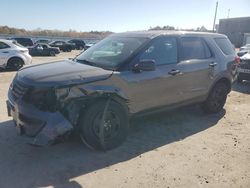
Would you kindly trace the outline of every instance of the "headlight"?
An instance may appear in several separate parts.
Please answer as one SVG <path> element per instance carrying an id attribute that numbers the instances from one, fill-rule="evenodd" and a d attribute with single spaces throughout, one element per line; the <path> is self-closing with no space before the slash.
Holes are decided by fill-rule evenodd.
<path id="1" fill-rule="evenodd" d="M 46 89 L 33 89 L 25 95 L 25 99 L 28 103 L 32 104 L 41 110 L 46 111 L 54 111 L 56 108 L 57 101 L 56 100 L 55 93 L 53 89 L 48 89 L 48 88 Z"/>

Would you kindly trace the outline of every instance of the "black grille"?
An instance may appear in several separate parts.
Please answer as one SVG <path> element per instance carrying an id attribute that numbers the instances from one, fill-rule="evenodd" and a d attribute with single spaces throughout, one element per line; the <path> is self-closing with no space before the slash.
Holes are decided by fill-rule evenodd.
<path id="1" fill-rule="evenodd" d="M 240 68 L 245 69 L 250 69 L 250 60 L 242 60 L 240 64 Z"/>
<path id="2" fill-rule="evenodd" d="M 18 99 L 22 98 L 24 96 L 28 89 L 28 86 L 23 85 L 25 84 L 20 84 L 22 83 L 15 81 L 17 80 L 14 80 L 12 85 L 11 92 L 12 90 L 12 94 L 15 100 Z"/>

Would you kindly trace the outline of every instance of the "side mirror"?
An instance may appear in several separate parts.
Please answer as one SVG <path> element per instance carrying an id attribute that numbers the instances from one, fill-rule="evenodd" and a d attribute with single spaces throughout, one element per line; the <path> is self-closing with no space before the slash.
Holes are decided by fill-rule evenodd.
<path id="1" fill-rule="evenodd" d="M 137 72 L 144 71 L 154 71 L 155 69 L 155 62 L 154 60 L 150 60 L 149 58 L 149 60 L 145 59 L 146 60 L 141 60 L 138 64 L 134 65 L 134 69 L 133 70 Z"/>

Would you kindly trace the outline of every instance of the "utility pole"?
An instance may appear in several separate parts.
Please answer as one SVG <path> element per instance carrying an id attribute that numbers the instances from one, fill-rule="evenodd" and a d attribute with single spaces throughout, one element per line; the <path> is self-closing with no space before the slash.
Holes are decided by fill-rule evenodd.
<path id="1" fill-rule="evenodd" d="M 230 9 L 228 9 L 228 13 L 227 18 L 231 17 L 230 16 Z"/>
<path id="2" fill-rule="evenodd" d="M 215 30 L 215 26 L 217 14 L 218 4 L 218 0 L 216 3 L 215 16 L 214 16 L 213 29 L 213 33 Z"/>

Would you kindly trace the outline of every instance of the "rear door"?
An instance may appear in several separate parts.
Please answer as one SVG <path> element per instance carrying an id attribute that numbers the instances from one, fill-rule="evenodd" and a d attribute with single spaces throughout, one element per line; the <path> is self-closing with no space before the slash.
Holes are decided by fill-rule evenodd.
<path id="1" fill-rule="evenodd" d="M 206 42 L 203 38 L 199 37 L 189 37 L 185 36 L 180 38 L 180 51 L 179 56 L 180 60 L 177 68 L 183 75 L 184 82 L 181 86 L 182 100 L 196 99 L 199 97 L 205 96 L 208 92 L 210 86 L 213 81 L 214 77 L 214 71 L 217 63 Z"/>

